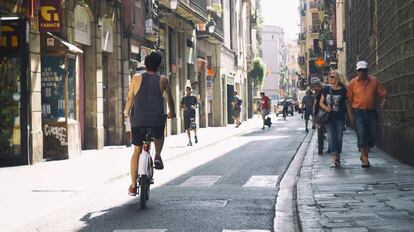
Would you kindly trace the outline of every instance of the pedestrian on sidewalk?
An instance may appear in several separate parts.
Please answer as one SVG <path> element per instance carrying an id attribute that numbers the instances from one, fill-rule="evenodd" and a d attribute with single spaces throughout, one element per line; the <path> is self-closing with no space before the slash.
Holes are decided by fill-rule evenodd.
<path id="1" fill-rule="evenodd" d="M 192 146 L 191 134 L 191 130 L 195 131 L 194 132 L 194 143 L 198 143 L 197 131 L 197 127 L 195 122 L 196 112 L 196 108 L 198 107 L 198 103 L 197 99 L 192 93 L 192 89 L 189 85 L 186 88 L 186 94 L 181 100 L 181 108 L 183 109 L 184 123 L 184 127 L 186 131 L 188 136 L 189 142 L 186 146 Z"/>
<path id="2" fill-rule="evenodd" d="M 379 108 L 382 109 L 385 107 L 385 98 L 387 93 L 383 85 L 373 76 L 368 74 L 368 63 L 365 61 L 359 61 L 356 66 L 357 76 L 351 80 L 348 92 L 348 97 L 350 101 L 355 119 L 356 130 L 358 139 L 357 143 L 360 153 L 360 159 L 362 163 L 361 167 L 366 168 L 370 167 L 369 156 L 370 149 L 375 145 L 377 130 L 377 103 L 379 103 Z"/>
<path id="3" fill-rule="evenodd" d="M 313 95 L 312 90 L 308 89 L 306 92 L 306 94 L 302 99 L 302 112 L 304 115 L 306 132 L 309 132 L 308 125 L 309 120 L 311 115 L 312 115 L 313 109 L 314 98 Z M 311 127 L 314 128 L 314 126 Z"/>
<path id="4" fill-rule="evenodd" d="M 347 112 L 351 120 L 352 116 L 350 105 L 347 99 L 347 91 L 345 87 L 339 83 L 339 76 L 343 74 L 336 70 L 329 73 L 329 86 L 324 87 L 321 97 L 320 102 L 320 107 L 329 112 L 330 116 L 328 122 L 325 124 L 328 136 L 329 146 L 329 153 L 331 154 L 332 158 L 330 162 L 330 167 L 340 167 L 340 154 L 342 150 L 342 142 L 344 123 L 345 119 L 345 115 Z"/>
<path id="5" fill-rule="evenodd" d="M 238 128 L 241 124 L 240 117 L 242 101 L 240 97 L 238 96 L 238 92 L 236 91 L 234 91 L 234 95 L 232 103 L 232 116 L 236 125 L 235 127 Z"/>
<path id="6" fill-rule="evenodd" d="M 266 96 L 264 92 L 262 92 L 260 93 L 261 97 L 260 104 L 261 113 L 263 121 L 263 125 L 262 129 L 264 130 L 265 129 L 265 125 L 268 124 L 269 128 L 271 124 L 266 123 L 266 120 L 270 121 L 266 118 L 269 115 L 270 111 L 270 107 L 271 103 L 270 98 Z"/>
<path id="7" fill-rule="evenodd" d="M 315 126 L 317 130 L 318 148 L 318 154 L 321 155 L 323 154 L 324 140 L 325 127 L 323 123 L 315 123 Z M 313 104 L 313 119 L 315 119 L 318 114 L 320 107 L 319 103 L 321 98 L 323 86 L 320 84 L 316 86 L 315 91 L 315 96 Z"/>
<path id="8" fill-rule="evenodd" d="M 167 77 L 158 75 L 157 72 L 162 60 L 161 54 L 157 52 L 152 52 L 146 56 L 144 61 L 146 69 L 145 72 L 133 75 L 128 92 L 124 115 L 125 118 L 130 118 L 132 138 L 132 144 L 134 144 L 134 149 L 130 164 L 131 184 L 128 191 L 129 195 L 135 196 L 137 192 L 137 178 L 139 157 L 142 151 L 142 146 L 147 134 L 154 138 L 155 151 L 154 164 L 155 169 L 162 170 L 164 167 L 161 156 L 164 140 L 164 131 L 166 118 L 175 118 L 174 103 L 170 86 L 169 81 Z M 168 100 L 168 105 L 169 111 L 167 116 L 164 111 L 164 101 L 163 94 L 166 93 Z M 132 111 L 130 110 L 133 104 Z"/>

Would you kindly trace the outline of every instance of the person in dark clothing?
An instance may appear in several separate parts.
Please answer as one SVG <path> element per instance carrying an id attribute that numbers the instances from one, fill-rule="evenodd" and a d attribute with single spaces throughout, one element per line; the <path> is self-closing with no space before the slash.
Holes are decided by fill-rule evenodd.
<path id="1" fill-rule="evenodd" d="M 130 118 L 132 137 L 132 142 L 134 145 L 134 151 L 132 156 L 130 165 L 131 169 L 131 184 L 128 191 L 129 195 L 135 196 L 137 192 L 137 187 L 136 183 L 137 177 L 139 157 L 142 151 L 142 145 L 148 131 L 152 131 L 150 135 L 154 137 L 155 153 L 154 163 L 155 169 L 163 169 L 164 166 L 161 157 L 161 153 L 164 141 L 164 131 L 166 118 L 175 118 L 174 103 L 168 77 L 161 76 L 156 73 L 161 63 L 162 59 L 161 55 L 156 52 L 151 52 L 145 59 L 146 72 L 139 74 L 135 74 L 132 78 L 128 92 L 124 115 L 125 118 Z M 164 111 L 164 101 L 163 94 L 166 93 L 168 98 L 168 105 L 169 111 L 167 116 Z M 132 104 L 133 106 L 131 111 Z"/>
<path id="2" fill-rule="evenodd" d="M 189 140 L 189 144 L 188 142 L 187 146 L 192 146 L 191 135 L 191 130 L 194 130 L 194 139 L 195 143 L 198 143 L 198 140 L 196 126 L 195 121 L 196 113 L 196 109 L 195 109 L 198 105 L 197 98 L 193 95 L 192 94 L 192 90 L 190 86 L 186 86 L 186 94 L 181 100 L 181 108 L 183 109 L 184 123 L 184 127 L 187 133 Z"/>
<path id="3" fill-rule="evenodd" d="M 305 123 L 305 131 L 308 132 L 309 132 L 308 126 L 309 118 L 310 120 L 310 115 L 312 115 L 313 109 L 314 98 L 312 95 L 312 90 L 308 89 L 306 92 L 306 95 L 303 97 L 302 102 L 302 107 L 304 115 Z"/>
<path id="4" fill-rule="evenodd" d="M 324 141 L 324 137 L 325 129 L 324 125 L 320 123 L 318 123 L 315 125 L 317 130 L 318 148 L 318 154 L 321 155 L 323 154 Z M 321 98 L 323 86 L 322 85 L 318 85 L 315 90 L 315 98 L 313 104 L 313 118 L 316 118 L 316 116 L 318 113 L 320 108 L 319 103 Z"/>
<path id="5" fill-rule="evenodd" d="M 234 91 L 233 95 L 234 95 L 232 103 L 232 116 L 236 125 L 235 127 L 238 128 L 241 124 L 240 119 L 241 109 L 242 101 L 238 95 L 238 92 L 236 91 Z"/>

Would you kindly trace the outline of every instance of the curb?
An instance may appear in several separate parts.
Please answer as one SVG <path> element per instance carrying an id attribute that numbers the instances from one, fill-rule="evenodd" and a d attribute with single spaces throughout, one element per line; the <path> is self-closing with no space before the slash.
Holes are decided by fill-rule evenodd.
<path id="1" fill-rule="evenodd" d="M 296 213 L 296 190 L 297 184 L 299 180 L 299 174 L 304 158 L 307 153 L 309 147 L 314 134 L 314 129 L 313 131 L 308 133 L 302 142 L 295 155 L 288 168 L 284 174 L 280 183 L 278 191 L 276 197 L 275 214 L 274 223 L 274 231 L 295 232 L 300 231 L 300 227 Z"/>

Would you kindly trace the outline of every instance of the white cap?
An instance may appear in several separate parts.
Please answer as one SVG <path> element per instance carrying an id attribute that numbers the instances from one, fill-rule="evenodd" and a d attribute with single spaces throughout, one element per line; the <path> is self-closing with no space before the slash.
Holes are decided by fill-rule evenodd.
<path id="1" fill-rule="evenodd" d="M 363 69 L 367 69 L 368 65 L 369 64 L 365 61 L 360 61 L 358 62 L 357 62 L 356 66 L 356 70 Z"/>

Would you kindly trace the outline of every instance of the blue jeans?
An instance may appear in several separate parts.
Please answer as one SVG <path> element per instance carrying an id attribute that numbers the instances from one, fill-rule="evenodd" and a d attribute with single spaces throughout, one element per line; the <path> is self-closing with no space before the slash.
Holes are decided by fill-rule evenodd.
<path id="1" fill-rule="evenodd" d="M 342 149 L 343 136 L 344 120 L 330 120 L 329 122 L 325 124 L 326 131 L 327 131 L 329 146 L 329 150 L 328 152 L 333 155 L 334 154 L 338 155 L 341 153 Z"/>
<path id="2" fill-rule="evenodd" d="M 377 114 L 376 110 L 365 110 L 353 109 L 353 111 L 355 119 L 355 124 L 357 133 L 358 143 L 358 148 L 369 148 L 374 146 L 376 140 L 377 128 Z"/>

